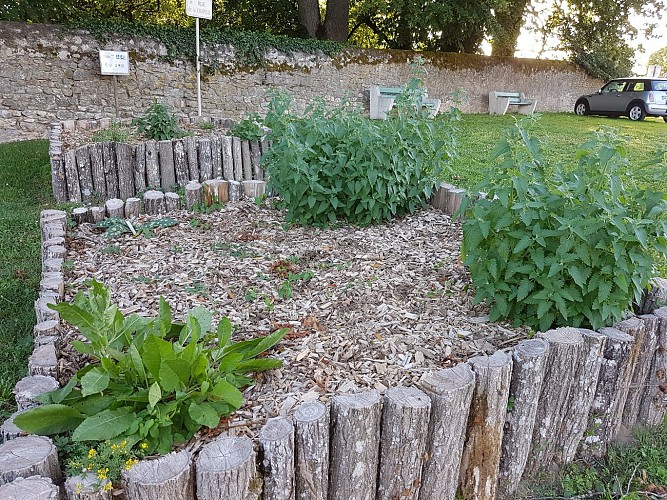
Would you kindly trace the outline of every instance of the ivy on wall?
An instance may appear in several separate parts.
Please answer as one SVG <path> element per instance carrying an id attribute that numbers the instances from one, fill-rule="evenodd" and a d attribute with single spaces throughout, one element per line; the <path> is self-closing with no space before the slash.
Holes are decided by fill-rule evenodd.
<path id="1" fill-rule="evenodd" d="M 205 44 L 231 44 L 236 50 L 235 55 L 237 64 L 253 67 L 264 65 L 266 50 L 272 48 L 287 53 L 299 52 L 314 54 L 320 51 L 329 56 L 333 56 L 341 52 L 343 44 L 324 40 L 292 38 L 287 36 L 262 33 L 246 32 L 206 27 L 200 30 L 200 41 Z M 182 27 L 171 25 L 150 25 L 107 19 L 89 19 L 74 21 L 68 25 L 72 28 L 88 30 L 99 42 L 107 42 L 113 35 L 146 37 L 154 39 L 165 45 L 167 49 L 166 59 L 171 62 L 178 58 L 185 58 L 194 62 L 196 57 L 195 32 L 192 27 Z"/>

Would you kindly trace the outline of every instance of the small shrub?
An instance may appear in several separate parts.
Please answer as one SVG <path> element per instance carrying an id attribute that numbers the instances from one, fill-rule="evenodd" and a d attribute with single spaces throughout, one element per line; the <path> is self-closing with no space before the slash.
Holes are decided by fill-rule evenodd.
<path id="1" fill-rule="evenodd" d="M 185 133 L 179 128 L 176 116 L 173 114 L 163 105 L 154 100 L 153 104 L 147 109 L 144 117 L 140 117 L 133 119 L 132 123 L 137 127 L 139 132 L 150 139 L 157 140 L 165 140 L 184 137 Z"/>
<path id="2" fill-rule="evenodd" d="M 537 141 L 521 124 L 512 128 L 507 139 L 497 147 L 495 153 L 502 160 L 496 170 L 477 188 L 487 196 L 464 207 L 466 216 L 462 252 L 476 290 L 475 302 L 486 301 L 491 307 L 490 320 L 506 319 L 545 330 L 555 325 L 589 326 L 595 329 L 620 320 L 624 312 L 641 299 L 642 291 L 654 274 L 655 255 L 667 253 L 666 195 L 624 186 L 617 172 L 628 163 L 624 142 L 610 129 L 603 129 L 577 151 L 578 167 L 568 173 L 558 164 L 553 175 L 549 175 Z"/>
<path id="3" fill-rule="evenodd" d="M 132 134 L 130 128 L 118 122 L 112 122 L 109 127 L 95 132 L 92 136 L 92 140 L 95 142 L 115 142 L 126 143 L 132 141 Z"/>
<path id="4" fill-rule="evenodd" d="M 78 293 L 72 304 L 61 303 L 51 307 L 66 321 L 76 327 L 87 342 L 73 341 L 73 348 L 97 361 L 79 370 L 64 387 L 39 396 L 42 405 L 17 416 L 14 423 L 26 432 L 44 435 L 68 433 L 74 442 L 126 441 L 128 448 L 139 442 L 146 443 L 145 452 L 168 453 L 173 445 L 186 442 L 203 426 L 215 428 L 221 418 L 238 409 L 243 404 L 243 396 L 239 389 L 254 383 L 248 374 L 282 366 L 282 361 L 258 356 L 281 340 L 287 331 L 280 330 L 265 337 L 235 343 L 231 341 L 232 325 L 226 317 L 219 321 L 216 331 L 211 331 L 212 313 L 200 307 L 190 310 L 183 323 L 172 323 L 171 311 L 165 300 L 160 298 L 159 315 L 154 319 L 133 314 L 126 317 L 110 302 L 109 291 L 94 280 L 88 294 Z"/>
<path id="5" fill-rule="evenodd" d="M 359 225 L 376 223 L 409 213 L 426 203 L 443 172 L 455 155 L 455 123 L 460 113 L 453 108 L 450 113 L 433 118 L 418 103 L 423 92 L 422 80 L 414 78 L 397 99 L 391 116 L 386 120 L 372 120 L 346 103 L 330 108 L 320 100 L 310 105 L 301 117 L 289 112 L 291 98 L 287 94 L 274 93 L 264 123 L 270 130 L 267 137 L 272 141 L 272 147 L 261 159 L 269 175 L 269 187 L 281 197 L 281 206 L 287 209 L 287 223 L 330 225 L 340 220 Z"/>
<path id="6" fill-rule="evenodd" d="M 235 123 L 229 130 L 227 135 L 237 137 L 243 140 L 249 140 L 249 141 L 262 139 L 266 132 L 262 125 L 262 120 L 259 114 L 255 113 L 249 113 L 245 119 Z"/>

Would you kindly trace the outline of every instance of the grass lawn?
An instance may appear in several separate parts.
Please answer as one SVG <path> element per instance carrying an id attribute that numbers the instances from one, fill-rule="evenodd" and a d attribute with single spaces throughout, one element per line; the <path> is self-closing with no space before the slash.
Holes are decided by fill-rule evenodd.
<path id="1" fill-rule="evenodd" d="M 33 344 L 32 329 L 35 323 L 33 303 L 36 298 L 41 274 L 39 220 L 40 210 L 53 203 L 50 185 L 50 171 L 47 141 L 27 141 L 0 145 L 0 238 L 0 415 L 14 412 L 13 390 L 15 382 L 27 374 L 27 359 L 32 351 Z"/>
<path id="2" fill-rule="evenodd" d="M 617 128 L 620 135 L 629 136 L 628 155 L 631 167 L 628 172 L 641 186 L 667 192 L 667 172 L 658 172 L 655 167 L 641 170 L 640 166 L 652 158 L 655 151 L 666 147 L 667 125 L 662 119 L 650 118 L 640 122 L 632 122 L 626 118 L 612 118 L 588 116 L 580 117 L 570 113 L 544 113 L 534 129 L 535 135 L 542 141 L 544 155 L 549 164 L 576 165 L 575 153 L 578 147 L 592 138 L 592 132 L 603 126 Z M 453 166 L 453 172 L 447 180 L 458 187 L 471 188 L 485 176 L 489 168 L 489 156 L 496 145 L 504 136 L 505 132 L 521 115 L 494 116 L 477 114 L 463 115 L 459 128 L 459 157 Z"/>

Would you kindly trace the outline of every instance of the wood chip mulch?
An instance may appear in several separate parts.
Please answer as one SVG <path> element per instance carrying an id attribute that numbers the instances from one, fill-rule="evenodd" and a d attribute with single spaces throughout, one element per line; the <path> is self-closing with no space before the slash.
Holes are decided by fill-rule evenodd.
<path id="1" fill-rule="evenodd" d="M 246 404 L 227 424 L 253 437 L 267 417 L 292 413 L 300 402 L 316 399 L 326 402 L 336 393 L 416 384 L 425 373 L 465 361 L 470 357 L 509 347 L 528 336 L 530 331 L 488 321 L 486 307 L 474 304 L 470 277 L 460 261 L 461 224 L 439 211 L 427 208 L 413 215 L 378 226 L 360 228 L 349 226 L 327 229 L 284 225 L 284 213 L 245 200 L 209 214 L 195 214 L 183 211 L 167 215 L 179 221 L 176 226 L 157 229 L 152 237 L 124 235 L 111 241 L 87 223 L 74 230 L 68 245 L 68 300 L 92 277 L 106 284 L 123 312 L 156 316 L 159 297 L 164 295 L 177 321 L 192 307 L 200 305 L 216 312 L 215 321 L 224 314 L 238 328 L 233 340 L 263 336 L 281 327 L 290 328 L 287 337 L 268 354 L 284 361 L 283 368 L 257 375 L 257 384 L 245 390 Z M 65 343 L 61 350 L 61 373 L 66 378 L 84 361 Z M 292 275 L 290 298 L 285 284 Z M 76 335 L 71 330 L 65 338 Z"/>

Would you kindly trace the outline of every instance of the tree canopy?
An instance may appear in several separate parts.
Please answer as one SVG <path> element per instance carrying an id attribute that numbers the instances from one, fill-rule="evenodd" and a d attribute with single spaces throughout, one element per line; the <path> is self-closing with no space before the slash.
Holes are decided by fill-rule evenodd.
<path id="1" fill-rule="evenodd" d="M 477 0 L 473 2 L 452 0 L 328 0 L 323 4 L 318 0 L 214 0 L 214 15 L 211 26 L 338 41 L 360 46 L 399 49 L 479 53 L 484 40 L 490 41 L 493 55 L 512 56 L 516 49 L 517 39 L 522 29 L 530 29 L 542 40 L 557 39 L 556 49 L 566 52 L 571 60 L 581 65 L 592 74 L 604 79 L 631 73 L 633 51 L 628 43 L 637 35 L 637 28 L 630 23 L 632 13 L 658 20 L 660 11 L 667 8 L 667 0 L 494 0 Z M 88 17 L 163 24 L 190 25 L 193 21 L 185 15 L 184 0 L 11 0 L 0 5 L 0 19 L 63 23 Z M 648 34 L 658 26 L 654 23 L 646 28 Z"/>
<path id="2" fill-rule="evenodd" d="M 664 47 L 652 53 L 649 57 L 648 61 L 648 65 L 656 65 L 661 67 L 661 74 L 667 74 L 667 47 Z"/>

